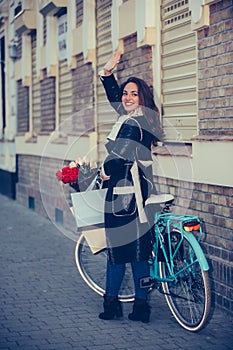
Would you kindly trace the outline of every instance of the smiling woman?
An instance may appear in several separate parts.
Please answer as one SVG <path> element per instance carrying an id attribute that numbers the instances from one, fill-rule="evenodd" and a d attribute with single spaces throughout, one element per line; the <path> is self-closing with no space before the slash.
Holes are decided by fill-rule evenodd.
<path id="1" fill-rule="evenodd" d="M 102 166 L 102 177 L 105 181 L 107 189 L 105 205 L 105 227 L 107 246 L 107 259 L 106 292 L 104 299 L 104 311 L 98 316 L 102 319 L 111 319 L 122 316 L 122 309 L 118 297 L 121 284 L 125 273 L 126 263 L 130 263 L 132 268 L 135 291 L 135 300 L 132 313 L 128 316 L 130 320 L 149 322 L 150 312 L 150 307 L 147 302 L 148 288 L 143 288 L 140 283 L 141 279 L 149 276 L 149 267 L 148 260 L 151 253 L 152 243 L 151 227 L 144 208 L 146 199 L 156 191 L 153 185 L 152 172 L 151 144 L 155 141 L 161 141 L 162 135 L 159 119 L 158 109 L 155 104 L 154 99 L 149 87 L 144 80 L 135 77 L 131 77 L 119 87 L 112 71 L 120 60 L 121 54 L 117 51 L 106 64 L 100 77 L 110 103 L 119 114 L 118 120 L 107 137 L 108 141 L 106 147 L 108 154 Z"/>
<path id="2" fill-rule="evenodd" d="M 139 100 L 138 87 L 135 83 L 131 82 L 129 82 L 124 88 L 122 95 L 122 102 L 123 106 L 127 113 L 129 113 L 133 111 L 138 108 L 139 104 Z"/>

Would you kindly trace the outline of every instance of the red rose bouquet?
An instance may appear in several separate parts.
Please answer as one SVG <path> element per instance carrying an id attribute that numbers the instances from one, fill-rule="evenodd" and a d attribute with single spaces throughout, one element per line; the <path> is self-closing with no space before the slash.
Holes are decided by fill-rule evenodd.
<path id="1" fill-rule="evenodd" d="M 89 162 L 81 158 L 78 160 L 70 162 L 68 166 L 63 167 L 61 171 L 60 170 L 56 172 L 56 176 L 58 180 L 63 182 L 64 184 L 68 184 L 72 187 L 77 191 L 81 191 L 85 190 L 90 182 L 96 174 L 97 172 L 97 166 L 96 162 Z"/>
<path id="2" fill-rule="evenodd" d="M 56 176 L 58 180 L 63 182 L 64 183 L 73 183 L 77 182 L 79 173 L 79 170 L 77 166 L 73 167 L 67 166 L 63 168 L 61 169 L 63 170 L 56 172 Z"/>

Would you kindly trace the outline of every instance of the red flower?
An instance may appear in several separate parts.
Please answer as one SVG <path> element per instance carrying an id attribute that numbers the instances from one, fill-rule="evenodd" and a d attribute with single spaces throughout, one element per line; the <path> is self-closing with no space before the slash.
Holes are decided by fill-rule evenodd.
<path id="1" fill-rule="evenodd" d="M 58 180 L 63 182 L 64 183 L 75 183 L 77 181 L 79 172 L 77 167 L 71 167 L 73 168 L 68 167 L 64 167 L 63 169 L 62 167 L 62 171 L 58 171 L 56 172 L 56 176 Z"/>
<path id="2" fill-rule="evenodd" d="M 76 182 L 78 178 L 78 172 L 79 174 L 78 169 L 77 167 L 72 167 L 74 168 L 69 168 L 70 170 L 70 182 Z"/>
<path id="3" fill-rule="evenodd" d="M 56 174 L 57 179 L 60 181 L 62 181 L 62 172 L 61 171 L 57 171 Z"/>

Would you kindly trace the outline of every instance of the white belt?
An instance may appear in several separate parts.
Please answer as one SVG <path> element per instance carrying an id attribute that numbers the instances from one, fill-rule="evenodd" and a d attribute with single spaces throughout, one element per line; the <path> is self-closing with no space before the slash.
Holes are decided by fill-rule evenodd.
<path id="1" fill-rule="evenodd" d="M 122 194 L 126 194 L 135 193 L 135 191 L 134 186 L 126 186 L 122 187 L 114 187 L 113 190 L 113 194 L 119 195 Z"/>

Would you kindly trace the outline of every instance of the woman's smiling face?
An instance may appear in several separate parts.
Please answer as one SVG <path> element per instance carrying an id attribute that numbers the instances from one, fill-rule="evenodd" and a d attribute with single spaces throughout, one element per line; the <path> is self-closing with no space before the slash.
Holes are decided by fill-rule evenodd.
<path id="1" fill-rule="evenodd" d="M 131 82 L 130 82 L 125 85 L 122 96 L 122 103 L 127 113 L 129 113 L 137 109 L 139 105 L 139 100 L 138 87 L 135 83 Z"/>

